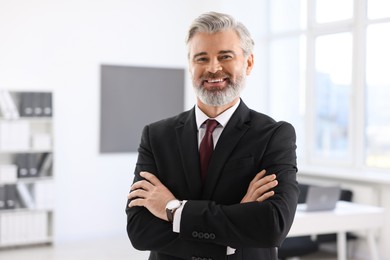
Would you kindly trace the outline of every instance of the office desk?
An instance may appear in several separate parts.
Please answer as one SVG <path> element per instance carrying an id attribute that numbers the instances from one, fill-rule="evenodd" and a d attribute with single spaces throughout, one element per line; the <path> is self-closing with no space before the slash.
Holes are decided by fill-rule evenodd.
<path id="1" fill-rule="evenodd" d="M 331 211 L 325 211 L 307 212 L 302 210 L 303 204 L 299 204 L 292 227 L 288 235 L 288 237 L 306 235 L 313 235 L 333 233 L 337 233 L 337 252 L 339 260 L 346 260 L 347 256 L 346 231 L 367 231 L 367 235 L 366 237 L 371 255 L 371 260 L 379 259 L 374 233 L 376 229 L 381 227 L 384 223 L 385 217 L 384 209 L 379 207 L 370 206 L 347 202 L 339 201 L 335 209 Z"/>

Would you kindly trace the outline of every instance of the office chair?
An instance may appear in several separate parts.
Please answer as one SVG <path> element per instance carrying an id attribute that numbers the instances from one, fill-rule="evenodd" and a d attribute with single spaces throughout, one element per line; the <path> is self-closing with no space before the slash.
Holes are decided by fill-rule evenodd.
<path id="1" fill-rule="evenodd" d="M 279 259 L 285 259 L 291 257 L 298 257 L 317 252 L 319 249 L 319 245 L 317 241 L 313 240 L 311 236 L 299 236 L 297 237 L 289 237 L 285 239 L 278 251 L 278 255 Z M 308 189 L 310 185 L 302 184 L 298 184 L 300 192 L 298 199 L 298 203 L 305 203 Z"/>

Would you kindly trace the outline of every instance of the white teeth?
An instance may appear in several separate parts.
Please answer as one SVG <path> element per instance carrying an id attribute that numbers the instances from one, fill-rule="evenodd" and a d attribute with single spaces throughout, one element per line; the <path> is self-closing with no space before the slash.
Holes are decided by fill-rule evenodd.
<path id="1" fill-rule="evenodd" d="M 214 83 L 221 82 L 225 79 L 211 79 L 207 81 L 210 83 Z"/>

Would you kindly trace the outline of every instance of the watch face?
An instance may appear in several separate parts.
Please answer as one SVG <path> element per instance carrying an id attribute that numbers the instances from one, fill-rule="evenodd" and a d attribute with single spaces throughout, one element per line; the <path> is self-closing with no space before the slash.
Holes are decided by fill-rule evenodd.
<path id="1" fill-rule="evenodd" d="M 181 204 L 179 200 L 172 200 L 170 201 L 169 201 L 167 205 L 167 209 L 175 209 L 179 207 L 180 207 Z"/>

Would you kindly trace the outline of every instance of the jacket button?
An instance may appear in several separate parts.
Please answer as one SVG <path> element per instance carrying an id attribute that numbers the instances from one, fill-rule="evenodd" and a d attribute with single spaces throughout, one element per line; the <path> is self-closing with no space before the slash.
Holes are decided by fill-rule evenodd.
<path id="1" fill-rule="evenodd" d="M 204 237 L 204 233 L 203 232 L 199 232 L 198 234 L 198 238 L 201 239 L 205 238 Z"/>
<path id="2" fill-rule="evenodd" d="M 198 236 L 198 232 L 194 231 L 192 233 L 192 237 L 197 238 Z"/>
<path id="3" fill-rule="evenodd" d="M 210 239 L 214 240 L 216 237 L 214 233 L 211 233 L 210 235 Z"/>
<path id="4" fill-rule="evenodd" d="M 204 235 L 204 239 L 209 239 L 210 238 L 210 234 L 209 233 L 205 233 Z M 207 260 L 208 260 L 208 259 L 207 258 Z"/>

